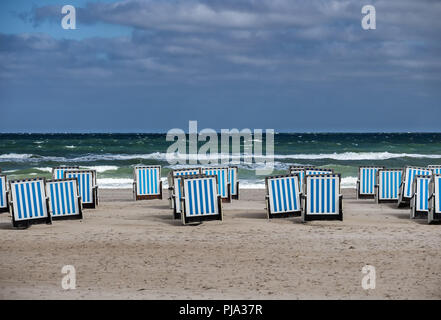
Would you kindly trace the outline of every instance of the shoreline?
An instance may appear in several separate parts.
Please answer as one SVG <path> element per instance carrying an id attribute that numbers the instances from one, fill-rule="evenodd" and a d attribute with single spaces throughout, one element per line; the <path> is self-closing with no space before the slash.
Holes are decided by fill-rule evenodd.
<path id="1" fill-rule="evenodd" d="M 264 189 L 241 189 L 241 200 L 223 204 L 224 222 L 213 221 L 191 226 L 182 226 L 180 222 L 172 219 L 172 211 L 168 208 L 167 189 L 163 200 L 133 201 L 131 189 L 100 189 L 100 206 L 94 210 L 84 210 L 84 220 L 54 221 L 52 225 L 35 225 L 26 230 L 14 230 L 8 213 L 0 214 L 0 299 L 32 299 L 44 297 L 50 299 L 441 299 L 441 245 L 438 225 L 427 225 L 426 220 L 409 220 L 409 209 L 398 209 L 392 204 L 377 205 L 374 200 L 355 200 L 355 189 L 342 189 L 344 196 L 344 221 L 319 221 L 302 223 L 300 218 L 266 220 Z M 68 291 L 61 289 L 61 268 L 65 265 L 73 265 L 77 273 L 77 289 Z M 375 290 L 365 290 L 361 287 L 362 267 L 367 264 L 376 266 L 377 286 Z"/>

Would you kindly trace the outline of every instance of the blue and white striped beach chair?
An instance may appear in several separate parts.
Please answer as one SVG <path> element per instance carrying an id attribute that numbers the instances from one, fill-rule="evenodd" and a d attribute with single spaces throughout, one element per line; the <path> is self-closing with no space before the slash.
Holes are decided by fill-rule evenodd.
<path id="1" fill-rule="evenodd" d="M 80 170 L 69 171 L 65 171 L 64 175 L 66 179 L 72 178 L 76 178 L 78 182 L 79 196 L 80 194 L 81 201 L 83 208 L 96 208 L 98 205 L 98 187 L 96 184 L 96 170 L 88 170 L 78 169 Z"/>
<path id="2" fill-rule="evenodd" d="M 63 179 L 64 177 L 64 172 L 67 170 L 73 171 L 79 169 L 79 166 L 57 166 L 59 167 L 54 167 L 52 170 L 52 179 Z"/>
<path id="3" fill-rule="evenodd" d="M 342 199 L 343 197 L 340 190 L 340 180 L 341 182 L 340 174 L 319 174 L 315 175 L 305 175 L 304 191 L 305 207 L 302 213 L 302 221 L 323 220 L 343 220 Z"/>
<path id="4" fill-rule="evenodd" d="M 302 209 L 299 188 L 299 174 L 289 174 L 287 175 L 270 176 L 265 178 L 266 194 L 266 206 L 268 219 L 280 217 L 300 216 Z"/>
<path id="5" fill-rule="evenodd" d="M 379 169 L 384 169 L 384 167 L 368 166 L 360 166 L 359 169 L 358 178 L 356 187 L 357 191 L 357 199 L 371 199 L 375 198 L 375 187 L 377 184 L 377 173 Z"/>
<path id="6" fill-rule="evenodd" d="M 423 175 L 417 175 L 414 179 L 412 187 L 413 191 L 412 196 L 410 203 L 410 218 L 413 219 L 419 217 L 427 217 L 429 209 L 428 201 L 429 197 L 429 187 L 431 176 Z"/>
<path id="7" fill-rule="evenodd" d="M 82 208 L 78 188 L 78 183 L 76 178 L 71 178 L 67 179 L 46 180 L 46 193 L 48 197 L 50 214 L 53 220 L 70 219 L 82 219 Z"/>
<path id="8" fill-rule="evenodd" d="M 409 206 L 413 193 L 412 187 L 415 176 L 420 175 L 428 175 L 428 176 L 432 175 L 432 170 L 425 168 L 421 167 L 417 167 L 407 166 L 404 171 L 400 186 L 399 198 L 398 203 L 398 207 Z"/>
<path id="9" fill-rule="evenodd" d="M 441 174 L 441 165 L 430 165 L 429 164 L 428 169 L 432 170 L 433 174 Z"/>
<path id="10" fill-rule="evenodd" d="M 13 180 L 9 182 L 9 187 L 11 194 L 11 200 L 10 207 L 12 210 L 12 222 L 14 227 L 28 227 L 33 224 L 44 223 L 51 224 L 51 218 L 48 207 L 48 201 L 45 190 L 45 178 L 32 178 L 34 179 Z"/>
<path id="11" fill-rule="evenodd" d="M 236 166 L 229 166 L 229 180 L 231 192 L 231 199 L 238 200 L 239 198 L 239 186 L 238 171 L 238 167 Z"/>
<path id="12" fill-rule="evenodd" d="M 315 167 L 309 166 L 298 166 L 290 165 L 289 168 L 288 173 L 291 174 L 298 174 L 299 178 L 299 192 L 302 193 L 303 191 L 303 184 L 305 173 L 305 169 L 309 169 L 310 170 L 314 168 Z"/>
<path id="13" fill-rule="evenodd" d="M 228 175 L 229 177 L 229 168 L 227 167 L 211 167 L 207 168 L 202 168 L 201 170 L 202 174 L 209 175 L 215 175 L 219 178 L 217 178 L 218 186 L 218 191 L 220 195 L 223 202 L 230 202 L 231 200 L 231 192 L 229 180 Z"/>
<path id="14" fill-rule="evenodd" d="M 381 169 L 377 171 L 377 184 L 375 188 L 375 196 L 377 203 L 396 202 L 398 201 L 400 184 L 402 179 L 403 171 L 400 169 Z"/>
<path id="15" fill-rule="evenodd" d="M 182 176 L 186 176 L 199 175 L 201 174 L 200 168 L 186 168 L 184 169 L 177 169 L 170 171 L 168 176 L 170 196 L 170 203 L 171 207 L 174 211 L 174 219 L 181 219 L 181 192 Z"/>
<path id="16" fill-rule="evenodd" d="M 158 199 L 162 199 L 162 192 L 161 169 L 161 165 L 156 165 L 148 166 L 140 165 L 134 167 L 134 175 L 133 192 L 135 200 L 143 200 Z"/>
<path id="17" fill-rule="evenodd" d="M 433 175 L 430 184 L 429 208 L 428 219 L 428 223 L 436 222 L 440 222 L 441 220 L 441 174 L 435 174 L 437 175 Z"/>
<path id="18" fill-rule="evenodd" d="M 215 175 L 208 176 L 204 175 L 195 175 L 191 176 L 182 176 L 181 193 L 182 194 L 181 201 L 181 207 L 183 211 L 181 215 L 182 223 L 184 224 L 195 222 L 200 222 L 208 220 L 222 220 L 222 202 L 221 197 L 218 193 L 217 188 L 217 176 Z"/>
<path id="19" fill-rule="evenodd" d="M 9 211 L 8 194 L 9 193 L 8 188 L 7 179 L 6 175 L 0 175 L 0 213 Z"/>

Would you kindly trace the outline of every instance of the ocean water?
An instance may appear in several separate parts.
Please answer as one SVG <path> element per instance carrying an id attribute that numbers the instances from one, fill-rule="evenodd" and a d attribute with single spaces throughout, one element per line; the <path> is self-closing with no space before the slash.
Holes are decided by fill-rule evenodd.
<path id="1" fill-rule="evenodd" d="M 0 134 L 0 168 L 10 179 L 41 176 L 47 178 L 51 177 L 51 168 L 60 165 L 76 165 L 97 170 L 98 183 L 101 188 L 132 188 L 133 166 L 138 164 L 153 165 L 159 164 L 163 167 L 162 174 L 164 182 L 167 174 L 173 168 L 185 167 L 185 165 L 171 165 L 167 162 L 166 153 L 172 142 L 167 142 L 164 134 Z M 274 138 L 275 167 L 274 174 L 285 173 L 290 165 L 313 165 L 333 169 L 342 174 L 342 187 L 355 187 L 359 165 L 381 165 L 391 168 L 402 168 L 406 165 L 426 166 L 430 164 L 441 165 L 441 133 L 277 133 Z M 264 177 L 256 175 L 255 170 L 258 164 L 243 164 L 238 164 L 241 186 L 251 188 L 264 188 Z M 244 155 L 230 154 L 221 155 L 239 160 Z M 249 141 L 242 141 L 242 145 L 251 143 Z"/>

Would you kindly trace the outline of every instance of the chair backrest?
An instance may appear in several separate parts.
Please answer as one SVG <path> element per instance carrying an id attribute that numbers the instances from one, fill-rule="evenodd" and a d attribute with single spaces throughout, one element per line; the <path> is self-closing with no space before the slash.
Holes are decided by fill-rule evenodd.
<path id="1" fill-rule="evenodd" d="M 79 215 L 81 213 L 78 201 L 78 197 L 79 195 L 77 179 L 73 178 L 65 179 L 50 180 L 46 181 L 46 193 L 49 199 L 49 209 L 51 214 L 54 218 L 58 217 L 67 216 Z"/>
<path id="2" fill-rule="evenodd" d="M 218 188 L 218 193 L 220 194 L 221 198 L 228 198 L 230 193 L 228 179 L 229 170 L 228 167 L 214 167 L 210 168 L 202 168 L 202 173 L 208 176 L 212 175 L 216 175 L 217 176 Z"/>
<path id="3" fill-rule="evenodd" d="M 299 176 L 296 174 L 287 174 L 289 175 L 270 176 L 265 178 L 266 182 L 265 182 L 267 194 L 269 201 L 269 213 L 272 214 L 286 213 L 293 212 L 297 212 L 301 210 L 300 198 L 299 185 Z"/>
<path id="4" fill-rule="evenodd" d="M 190 176 L 195 175 L 200 175 L 200 168 L 189 168 L 187 169 L 183 169 L 173 170 L 172 174 L 173 178 L 172 177 L 175 198 L 175 202 L 174 202 L 176 213 L 181 213 L 181 206 L 182 190 L 181 192 L 182 177 Z"/>
<path id="5" fill-rule="evenodd" d="M 67 170 L 73 171 L 74 170 L 79 169 L 79 166 L 61 166 L 57 167 L 54 167 L 52 170 L 52 179 L 63 179 L 64 177 L 64 172 Z"/>
<path id="6" fill-rule="evenodd" d="M 305 175 L 311 175 L 328 174 L 333 174 L 334 172 L 334 170 L 333 169 L 321 168 L 307 167 L 309 168 L 305 168 Z"/>
<path id="7" fill-rule="evenodd" d="M 134 179 L 136 183 L 136 195 L 159 195 L 162 190 L 160 189 L 161 177 L 161 166 L 136 166 L 134 169 Z"/>
<path id="8" fill-rule="evenodd" d="M 428 169 L 431 169 L 434 175 L 435 174 L 441 174 L 441 165 L 430 165 L 429 164 Z"/>
<path id="9" fill-rule="evenodd" d="M 93 189 L 95 186 L 95 178 L 96 172 L 93 170 L 76 170 L 72 171 L 65 171 L 64 174 L 65 178 L 69 179 L 70 178 L 76 178 L 78 183 L 78 187 L 81 198 L 81 202 L 86 204 L 93 203 L 95 201 L 93 193 Z"/>
<path id="10" fill-rule="evenodd" d="M 297 174 L 298 176 L 299 192 L 302 193 L 303 191 L 303 184 L 305 173 L 305 166 L 290 166 L 289 169 L 289 174 Z M 312 169 L 312 167 L 309 167 L 309 169 Z"/>
<path id="11" fill-rule="evenodd" d="M 213 175 L 209 176 L 184 176 L 182 180 L 181 191 L 184 196 L 185 216 L 188 217 L 204 216 L 209 215 L 215 215 L 220 214 L 218 204 L 217 179 L 217 175 Z"/>
<path id="12" fill-rule="evenodd" d="M 8 200 L 6 194 L 7 196 L 7 180 L 6 175 L 0 175 L 0 208 L 7 208 L 8 204 L 7 203 Z"/>
<path id="13" fill-rule="evenodd" d="M 399 192 L 400 184 L 402 179 L 403 171 L 399 169 L 381 169 L 377 171 L 378 179 L 377 178 L 378 184 L 378 200 L 398 200 L 399 196 Z"/>
<path id="14" fill-rule="evenodd" d="M 375 187 L 377 184 L 377 174 L 378 170 L 383 169 L 385 168 L 383 167 L 362 166 L 364 167 L 359 167 L 359 193 L 362 195 L 371 195 L 375 194 Z"/>
<path id="15" fill-rule="evenodd" d="M 430 179 L 431 181 L 431 176 L 423 175 L 424 176 L 418 175 L 414 177 L 413 188 L 413 193 L 415 197 L 414 203 L 415 207 L 416 212 L 428 212 L 429 187 Z"/>
<path id="16" fill-rule="evenodd" d="M 433 189 L 432 189 L 434 193 L 433 195 L 434 197 L 434 207 L 433 209 L 435 213 L 441 213 L 441 174 L 439 175 L 434 175 L 432 181 L 432 182 L 434 185 Z"/>
<path id="17" fill-rule="evenodd" d="M 11 197 L 13 204 L 13 219 L 16 221 L 23 221 L 50 217 L 47 208 L 45 188 L 45 178 L 33 178 L 35 179 L 13 180 L 9 182 L 10 185 Z"/>
<path id="18" fill-rule="evenodd" d="M 403 197 L 406 198 L 411 198 L 412 196 L 412 186 L 414 179 L 416 175 L 426 175 L 431 176 L 432 174 L 432 170 L 425 168 L 419 167 L 415 167 L 407 166 L 405 169 L 404 176 L 402 177 L 401 192 L 403 192 Z"/>
<path id="19" fill-rule="evenodd" d="M 228 182 L 229 180 L 231 191 L 231 195 L 232 195 L 236 196 L 238 193 L 237 187 L 238 177 L 238 167 L 236 166 L 230 166 L 229 169 Z"/>
<path id="20" fill-rule="evenodd" d="M 305 186 L 306 204 L 305 213 L 310 215 L 317 214 L 323 215 L 328 214 L 333 214 L 338 215 L 340 212 L 339 202 L 340 194 L 340 174 L 319 174 L 317 175 L 306 175 L 305 180 Z"/>

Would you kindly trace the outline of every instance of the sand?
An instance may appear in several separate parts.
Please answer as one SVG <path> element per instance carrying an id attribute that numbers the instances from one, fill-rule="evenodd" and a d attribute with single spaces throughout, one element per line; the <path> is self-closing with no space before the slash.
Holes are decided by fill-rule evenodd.
<path id="1" fill-rule="evenodd" d="M 398 209 L 392 204 L 376 205 L 373 200 L 355 200 L 355 190 L 344 189 L 344 222 L 323 221 L 304 223 L 298 218 L 266 220 L 264 190 L 242 190 L 241 200 L 224 205 L 224 222 L 213 221 L 194 226 L 182 226 L 180 221 L 174 221 L 166 199 L 133 202 L 131 190 L 100 190 L 101 203 L 97 210 L 85 210 L 83 221 L 54 221 L 52 225 L 35 225 L 26 230 L 13 230 L 9 213 L 0 214 L 0 299 L 327 299 L 441 299 L 441 225 L 427 225 L 426 220 L 409 220 L 409 209 Z M 61 268 L 65 265 L 73 265 L 76 270 L 76 290 L 63 290 L 61 286 L 62 275 Z M 376 268 L 376 289 L 364 290 L 361 285 L 363 275 L 361 271 L 366 263 Z"/>

